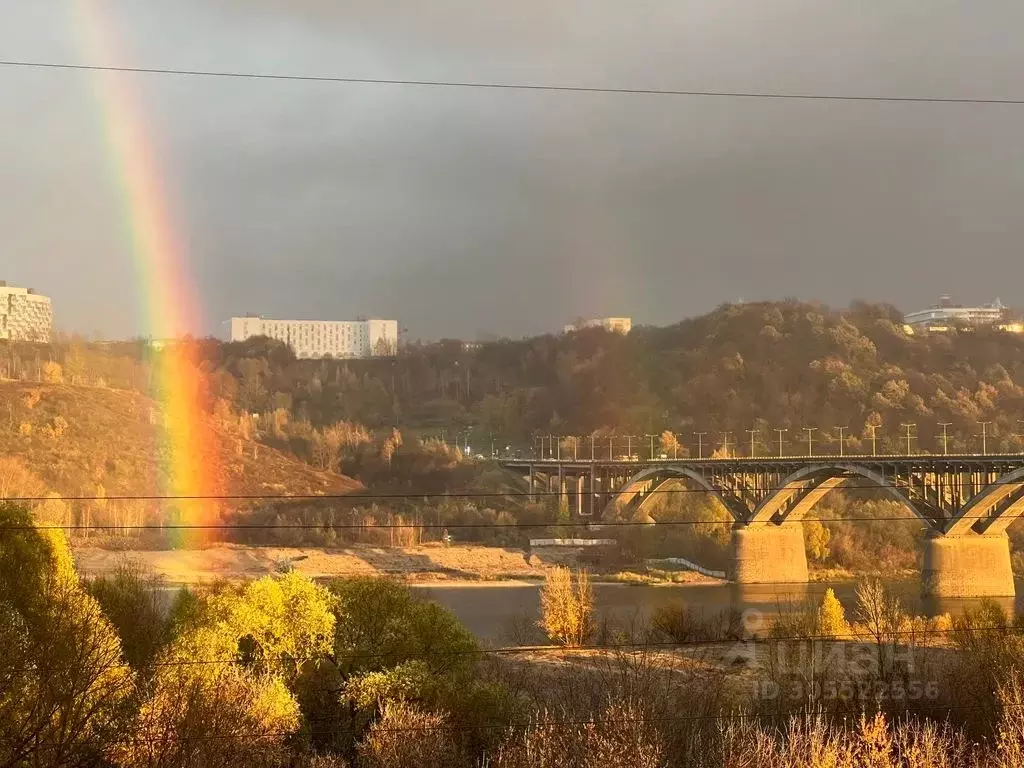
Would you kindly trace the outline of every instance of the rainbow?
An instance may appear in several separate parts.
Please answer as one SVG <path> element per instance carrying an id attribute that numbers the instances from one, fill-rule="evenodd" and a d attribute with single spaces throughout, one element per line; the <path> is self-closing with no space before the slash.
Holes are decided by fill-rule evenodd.
<path id="1" fill-rule="evenodd" d="M 190 330 L 203 327 L 201 313 L 192 287 L 185 248 L 181 244 L 170 204 L 162 182 L 163 175 L 129 74 L 108 70 L 95 73 L 94 85 L 113 169 L 121 196 L 143 305 L 145 309 L 144 328 L 149 337 L 168 341 L 153 357 L 153 394 L 161 404 L 158 495 L 172 497 L 181 524 L 206 525 L 216 517 L 216 505 L 196 498 L 219 493 L 216 438 L 209 426 L 208 389 L 200 364 L 198 344 L 189 337 Z M 116 67 L 116 44 L 109 19 L 104 18 L 96 0 L 74 0 L 90 63 Z"/>

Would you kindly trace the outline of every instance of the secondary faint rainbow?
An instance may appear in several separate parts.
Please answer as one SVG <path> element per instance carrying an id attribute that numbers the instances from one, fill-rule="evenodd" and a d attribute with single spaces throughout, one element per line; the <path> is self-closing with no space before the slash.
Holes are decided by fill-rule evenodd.
<path id="1" fill-rule="evenodd" d="M 217 492 L 217 451 L 207 418 L 207 387 L 198 364 L 198 350 L 194 342 L 184 340 L 193 329 L 202 327 L 201 315 L 192 286 L 187 257 L 165 188 L 163 167 L 146 125 L 145 116 L 130 74 L 110 70 L 94 72 L 93 78 L 112 166 L 121 195 L 127 235 L 131 243 L 147 334 L 154 339 L 178 340 L 154 356 L 154 395 L 163 404 L 160 495 L 179 497 L 207 496 Z M 121 63 L 112 21 L 99 0 L 74 0 L 75 18 L 90 63 L 113 67 Z M 200 524 L 211 522 L 214 505 L 199 503 L 178 503 L 183 523 Z"/>

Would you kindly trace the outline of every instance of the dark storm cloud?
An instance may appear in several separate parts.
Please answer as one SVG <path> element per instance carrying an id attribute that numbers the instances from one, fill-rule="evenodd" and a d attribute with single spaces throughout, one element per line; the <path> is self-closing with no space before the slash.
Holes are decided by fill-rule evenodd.
<path id="1" fill-rule="evenodd" d="M 1021 151 L 1024 107 L 808 102 L 496 91 L 141 76 L 134 78 L 208 319 L 202 331 L 218 332 L 220 319 L 245 311 L 292 317 L 396 316 L 415 336 L 519 334 L 555 329 L 576 315 L 631 314 L 640 322 L 668 323 L 729 300 L 799 296 L 843 304 L 854 298 L 880 299 L 915 308 L 942 292 L 1022 304 L 1019 201 L 1024 188 Z M 896 2 L 878 6 L 833 2 L 551 2 L 490 3 L 444 0 L 432 3 L 216 1 L 95 2 L 91 7 L 117 27 L 129 64 L 260 72 L 589 85 L 860 94 L 1023 97 L 1018 76 L 1024 57 L 1016 39 L 1024 11 L 1015 3 Z M 126 336 L 139 328 L 133 256 L 89 75 L 2 69 L 0 223 L 5 234 L 0 277 L 51 292 L 64 328 Z M 80 62 L 85 55 L 70 5 L 0 0 L 0 46 L 5 58 Z"/>

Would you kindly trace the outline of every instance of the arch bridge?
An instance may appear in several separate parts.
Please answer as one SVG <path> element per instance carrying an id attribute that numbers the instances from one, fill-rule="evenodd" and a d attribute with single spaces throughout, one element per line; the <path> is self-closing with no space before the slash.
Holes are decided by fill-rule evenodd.
<path id="1" fill-rule="evenodd" d="M 1014 587 L 1006 528 L 1024 512 L 1024 454 L 1003 455 L 810 456 L 799 457 L 656 460 L 562 461 L 549 459 L 504 461 L 504 467 L 525 474 L 531 494 L 554 493 L 581 519 L 602 519 L 614 516 L 636 518 L 666 485 L 680 483 L 706 492 L 718 500 L 734 519 L 732 579 L 741 583 L 788 583 L 808 580 L 801 522 L 830 491 L 842 488 L 876 489 L 900 504 L 927 529 L 922 577 L 926 593 L 949 597 L 1014 595 Z"/>

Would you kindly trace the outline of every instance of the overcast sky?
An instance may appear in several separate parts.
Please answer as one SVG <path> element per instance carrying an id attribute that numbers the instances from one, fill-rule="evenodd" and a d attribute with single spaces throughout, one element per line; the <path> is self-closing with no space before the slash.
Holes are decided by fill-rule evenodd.
<path id="1" fill-rule="evenodd" d="M 361 315 L 397 317 L 412 337 L 523 335 L 557 329 L 575 316 L 630 315 L 639 323 L 668 324 L 728 301 L 796 296 L 842 305 L 861 297 L 916 310 L 948 291 L 966 303 L 993 299 L 1024 306 L 1024 106 L 804 101 L 467 89 L 132 75 L 204 317 L 196 332 L 223 333 L 222 319 L 247 312 L 286 318 L 345 319 Z M 1024 4 L 1016 1 L 888 0 L 882 4 L 839 0 L 437 0 L 399 3 L 388 0 L 0 0 L 0 60 L 90 63 L 74 9 L 97 15 L 121 43 L 115 56 L 133 66 L 289 74 L 645 88 L 904 96 L 1024 98 Z M 0 67 L 0 278 L 52 295 L 60 329 L 120 338 L 144 331 L 138 275 L 90 73 Z"/>

